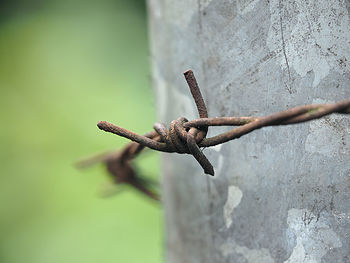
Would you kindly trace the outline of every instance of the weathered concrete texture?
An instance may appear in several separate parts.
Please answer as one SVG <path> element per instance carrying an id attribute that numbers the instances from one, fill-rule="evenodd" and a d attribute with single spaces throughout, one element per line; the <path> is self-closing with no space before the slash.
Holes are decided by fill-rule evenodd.
<path id="1" fill-rule="evenodd" d="M 348 116 L 333 115 L 320 120 L 292 126 L 265 128 L 218 147 L 205 149 L 205 153 L 212 162 L 216 171 L 216 177 L 205 176 L 193 157 L 166 153 L 163 158 L 163 189 L 166 219 L 167 262 L 236 262 L 259 263 L 285 262 L 292 263 L 350 262 L 350 120 Z M 350 36 L 349 1 L 333 0 L 292 1 L 280 0 L 177 0 L 148 0 L 149 9 L 154 87 L 157 94 L 159 119 L 166 123 L 180 116 L 191 118 L 198 117 L 182 73 L 185 69 L 192 68 L 197 77 L 211 116 L 241 116 L 264 115 L 302 104 L 332 102 L 350 97 Z M 227 128 L 211 128 L 209 135 L 221 132 Z"/>

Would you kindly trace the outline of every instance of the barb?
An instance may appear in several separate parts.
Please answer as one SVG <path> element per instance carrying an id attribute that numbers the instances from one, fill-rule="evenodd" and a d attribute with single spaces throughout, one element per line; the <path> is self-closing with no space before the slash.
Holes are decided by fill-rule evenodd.
<path id="1" fill-rule="evenodd" d="M 141 177 L 137 171 L 134 166 L 133 161 L 139 153 L 146 147 L 139 143 L 131 142 L 124 147 L 121 151 L 117 152 L 110 152 L 99 154 L 83 160 L 77 162 L 75 166 L 80 169 L 85 168 L 100 162 L 105 164 L 109 174 L 112 178 L 115 184 L 119 185 L 121 184 L 125 184 L 129 185 L 138 191 L 150 198 L 156 201 L 160 201 L 159 194 L 153 190 L 150 186 L 151 182 L 149 179 Z M 159 135 L 154 131 L 153 131 L 146 134 L 142 137 L 156 141 L 160 139 Z"/>
<path id="2" fill-rule="evenodd" d="M 199 148 L 202 147 L 208 147 L 220 144 L 236 139 L 253 131 L 267 126 L 286 125 L 300 123 L 323 117 L 331 113 L 350 114 L 350 99 L 341 101 L 333 104 L 320 104 L 300 106 L 262 117 L 223 117 L 209 118 L 205 104 L 195 77 L 192 71 L 188 70 L 184 74 L 197 108 L 200 119 L 189 121 L 185 117 L 181 117 L 171 122 L 169 130 L 162 123 L 155 123 L 152 136 L 145 136 L 139 135 L 110 123 L 103 121 L 99 122 L 97 126 L 102 130 L 127 138 L 139 144 L 138 153 L 145 147 L 164 152 L 184 154 L 192 154 L 202 167 L 206 174 L 214 175 L 214 169 L 210 162 Z M 208 126 L 239 126 L 226 132 L 210 138 L 206 138 Z"/>

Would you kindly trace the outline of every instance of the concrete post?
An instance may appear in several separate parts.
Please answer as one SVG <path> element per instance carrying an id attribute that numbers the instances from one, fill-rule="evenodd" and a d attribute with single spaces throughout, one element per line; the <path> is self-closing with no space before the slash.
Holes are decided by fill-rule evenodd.
<path id="1" fill-rule="evenodd" d="M 285 262 L 292 263 L 350 262 L 350 116 L 333 115 L 313 122 L 289 126 L 264 128 L 218 147 L 204 149 L 205 153 L 212 162 L 216 172 L 215 178 L 205 175 L 195 160 L 189 155 L 164 154 L 162 160 L 163 190 L 166 220 L 167 262 L 235 262 L 260 263 Z M 189 119 L 198 117 L 182 72 L 189 68 L 193 70 L 199 82 L 210 116 L 260 116 L 303 104 L 332 102 L 350 97 L 350 36 L 349 1 L 335 0 L 288 1 L 284 0 L 173 0 L 148 0 L 149 12 L 153 82 L 157 96 L 159 119 L 168 125 L 171 120 L 183 116 Z M 227 128 L 210 128 L 208 136 L 224 131 Z"/>

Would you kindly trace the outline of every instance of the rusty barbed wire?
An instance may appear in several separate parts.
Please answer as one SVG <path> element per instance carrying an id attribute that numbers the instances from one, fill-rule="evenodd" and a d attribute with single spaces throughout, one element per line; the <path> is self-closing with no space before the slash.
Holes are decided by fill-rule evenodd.
<path id="1" fill-rule="evenodd" d="M 143 194 L 156 201 L 160 201 L 159 194 L 149 185 L 156 184 L 149 179 L 140 176 L 136 170 L 133 161 L 137 156 L 144 148 L 144 146 L 134 142 L 127 144 L 121 151 L 102 153 L 89 158 L 86 158 L 76 163 L 75 166 L 80 169 L 86 168 L 97 163 L 104 163 L 106 167 L 109 174 L 117 185 L 127 184 Z M 144 135 L 144 137 L 148 138 L 157 139 L 158 135 L 154 130 Z"/>
<path id="2" fill-rule="evenodd" d="M 155 129 L 146 136 L 139 135 L 128 130 L 104 121 L 100 121 L 97 125 L 99 129 L 124 137 L 131 140 L 138 145 L 138 154 L 144 147 L 163 152 L 185 154 L 193 155 L 203 169 L 206 174 L 214 175 L 214 170 L 212 165 L 200 149 L 202 147 L 209 147 L 224 143 L 238 138 L 260 128 L 268 126 L 285 125 L 300 123 L 320 118 L 331 113 L 350 114 L 350 99 L 337 102 L 333 104 L 315 104 L 300 106 L 262 117 L 221 117 L 209 118 L 205 104 L 195 77 L 191 70 L 187 70 L 184 74 L 197 108 L 200 118 L 188 121 L 184 116 L 172 121 L 168 130 L 163 123 L 155 123 L 153 127 Z M 208 127 L 212 126 L 238 126 L 236 128 L 210 138 L 206 138 Z M 127 154 L 128 158 L 133 159 L 133 154 Z M 129 144 L 125 149 L 121 151 L 122 153 L 131 146 Z"/>

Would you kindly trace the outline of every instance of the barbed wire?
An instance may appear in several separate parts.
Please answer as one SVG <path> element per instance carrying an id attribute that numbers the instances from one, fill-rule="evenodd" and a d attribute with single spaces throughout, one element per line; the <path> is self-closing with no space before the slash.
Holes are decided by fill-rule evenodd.
<path id="1" fill-rule="evenodd" d="M 75 166 L 80 169 L 87 168 L 98 163 L 104 163 L 106 167 L 109 174 L 117 185 L 127 184 L 143 194 L 156 201 L 160 201 L 160 196 L 158 192 L 151 186 L 155 185 L 158 186 L 158 183 L 140 175 L 140 173 L 136 171 L 133 161 L 145 147 L 142 145 L 135 142 L 131 142 L 125 146 L 122 150 L 102 153 L 91 157 L 85 158 L 75 163 Z M 145 134 L 144 137 L 156 139 L 157 135 L 155 131 Z"/>
<path id="2" fill-rule="evenodd" d="M 253 131 L 268 126 L 287 125 L 300 123 L 320 118 L 333 113 L 346 114 L 350 114 L 350 99 L 337 102 L 333 104 L 315 104 L 300 106 L 262 117 L 222 117 L 208 118 L 208 112 L 195 77 L 192 71 L 188 70 L 184 74 L 197 108 L 198 113 L 200 118 L 189 121 L 185 118 L 181 117 L 171 122 L 168 130 L 163 123 L 154 123 L 154 130 L 143 135 L 140 135 L 118 126 L 101 120 L 97 125 L 100 129 L 126 138 L 132 141 L 119 151 L 100 154 L 93 157 L 80 161 L 75 165 L 79 168 L 84 168 L 97 163 L 101 162 L 105 164 L 109 173 L 117 184 L 127 184 L 154 200 L 159 201 L 159 193 L 150 186 L 149 180 L 142 176 L 137 172 L 133 161 L 146 147 L 157 151 L 170 153 L 189 154 L 193 156 L 201 166 L 206 174 L 214 175 L 214 170 L 212 165 L 200 148 L 215 146 L 236 139 Z M 206 138 L 208 128 L 214 126 L 238 126 L 226 132 L 217 135 L 210 138 Z"/>
<path id="3" fill-rule="evenodd" d="M 350 114 L 350 99 L 337 102 L 333 104 L 313 104 L 300 106 L 262 117 L 221 117 L 209 118 L 206 106 L 200 91 L 198 84 L 192 71 L 188 70 L 184 74 L 197 108 L 200 118 L 189 121 L 185 118 L 181 117 L 171 122 L 168 130 L 163 123 L 155 123 L 153 127 L 154 131 L 142 136 L 108 122 L 104 121 L 100 121 L 97 125 L 101 130 L 115 134 L 124 137 L 133 141 L 138 145 L 132 152 L 129 148 L 132 146 L 128 145 L 120 152 L 129 157 L 125 159 L 131 159 L 145 147 L 162 152 L 185 154 L 193 155 L 203 169 L 206 174 L 214 175 L 214 170 L 212 165 L 200 148 L 214 146 L 236 139 L 253 131 L 267 126 L 286 125 L 300 123 L 320 118 L 333 113 L 346 114 Z M 206 138 L 208 127 L 212 126 L 238 126 L 236 128 L 210 138 Z"/>

